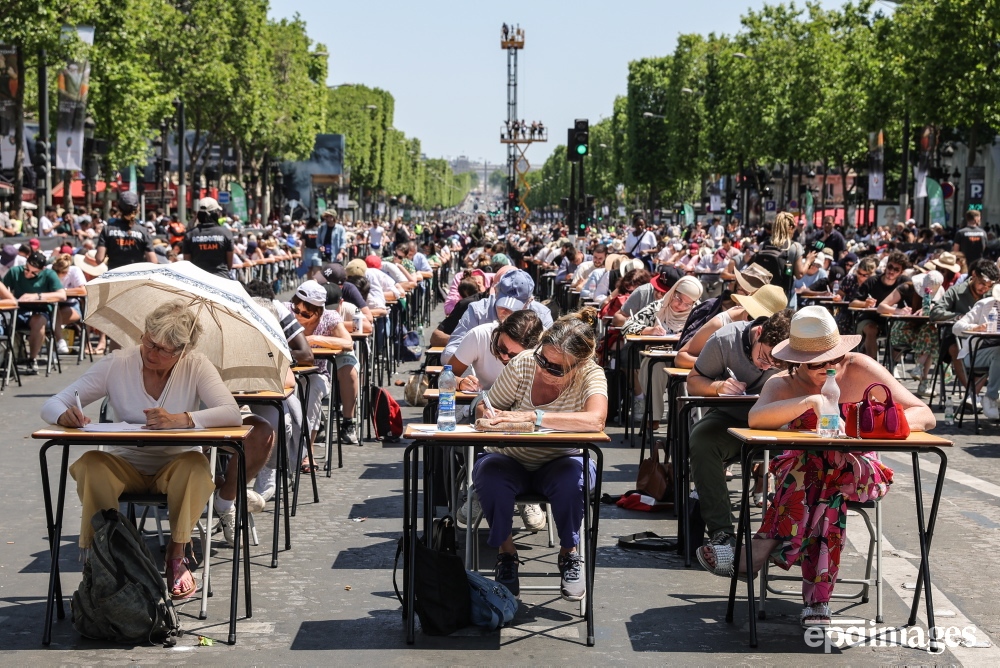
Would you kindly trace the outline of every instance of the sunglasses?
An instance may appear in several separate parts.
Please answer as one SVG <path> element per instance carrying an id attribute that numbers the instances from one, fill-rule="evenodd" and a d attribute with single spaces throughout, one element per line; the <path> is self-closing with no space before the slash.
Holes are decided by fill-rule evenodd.
<path id="1" fill-rule="evenodd" d="M 541 348 L 537 348 L 534 353 L 534 360 L 541 369 L 553 377 L 564 377 L 570 370 L 549 361 L 541 352 Z"/>
<path id="2" fill-rule="evenodd" d="M 317 313 L 307 308 L 299 308 L 298 305 L 293 305 L 291 310 L 296 316 L 300 316 L 306 318 L 312 318 Z"/>
<path id="3" fill-rule="evenodd" d="M 903 268 L 899 266 L 889 264 L 886 268 L 886 273 L 899 273 L 903 271 Z"/>
<path id="4" fill-rule="evenodd" d="M 817 370 L 833 366 L 838 366 L 844 360 L 845 356 L 840 356 L 840 357 L 822 362 L 816 363 L 811 363 L 805 365 L 810 370 Z"/>
<path id="5" fill-rule="evenodd" d="M 495 330 L 493 336 L 491 337 L 490 348 L 491 354 L 498 359 L 505 360 L 509 360 L 519 353 L 509 351 L 508 349 L 500 344 L 500 334 L 499 330 Z"/>

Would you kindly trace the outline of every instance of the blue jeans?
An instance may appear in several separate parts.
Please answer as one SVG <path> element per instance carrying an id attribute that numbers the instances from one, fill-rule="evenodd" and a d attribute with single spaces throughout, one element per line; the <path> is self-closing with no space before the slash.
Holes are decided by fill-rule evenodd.
<path id="1" fill-rule="evenodd" d="M 516 459 L 501 453 L 487 453 L 476 462 L 473 472 L 473 481 L 484 515 L 490 526 L 488 545 L 498 548 L 511 535 L 513 522 L 513 508 L 517 494 L 532 492 L 543 494 L 548 498 L 562 548 L 570 549 L 578 545 L 580 529 L 584 514 L 582 463 L 581 456 L 563 456 L 548 462 L 535 471 L 529 471 Z M 596 481 L 596 463 L 590 460 L 590 484 L 591 491 Z"/>

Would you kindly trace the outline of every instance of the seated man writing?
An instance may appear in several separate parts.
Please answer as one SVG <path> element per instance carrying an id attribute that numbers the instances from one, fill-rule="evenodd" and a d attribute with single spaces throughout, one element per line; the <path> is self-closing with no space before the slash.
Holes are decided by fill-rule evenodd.
<path id="1" fill-rule="evenodd" d="M 689 394 L 696 396 L 732 396 L 759 393 L 768 379 L 779 371 L 779 363 L 771 355 L 772 348 L 789 335 L 791 310 L 783 310 L 769 317 L 726 325 L 709 338 L 687 380 Z M 729 428 L 748 426 L 748 414 L 753 404 L 712 408 L 692 428 L 690 434 L 690 459 L 692 475 L 699 497 L 702 516 L 712 545 L 734 543 L 734 532 L 729 495 L 725 477 L 725 464 L 740 456 L 741 442 L 727 432 Z"/>

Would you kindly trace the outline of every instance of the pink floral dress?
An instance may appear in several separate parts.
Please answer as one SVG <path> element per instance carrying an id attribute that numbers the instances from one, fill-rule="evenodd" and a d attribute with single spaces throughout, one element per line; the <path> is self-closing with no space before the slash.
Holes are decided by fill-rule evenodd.
<path id="1" fill-rule="evenodd" d="M 771 459 L 769 469 L 777 482 L 773 501 L 768 506 L 758 537 L 776 539 L 780 543 L 771 556 L 771 561 L 786 571 L 797 562 L 801 563 L 803 579 L 803 600 L 807 605 L 829 602 L 837 577 L 846 530 L 847 501 L 866 502 L 885 496 L 892 482 L 893 471 L 881 462 L 876 452 L 848 452 L 789 450 Z M 788 425 L 791 430 L 815 430 L 816 418 L 811 409 Z"/>

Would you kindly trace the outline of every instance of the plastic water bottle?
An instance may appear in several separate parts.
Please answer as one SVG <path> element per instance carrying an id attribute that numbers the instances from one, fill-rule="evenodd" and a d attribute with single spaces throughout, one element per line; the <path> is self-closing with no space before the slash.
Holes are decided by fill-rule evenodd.
<path id="1" fill-rule="evenodd" d="M 924 315 L 928 315 L 931 307 L 932 301 L 932 297 L 931 292 L 929 288 L 924 288 L 923 294 L 923 298 L 922 307 Z"/>
<path id="2" fill-rule="evenodd" d="M 818 435 L 823 438 L 838 438 L 840 434 L 840 409 L 839 405 L 840 389 L 836 381 L 836 369 L 826 369 L 826 379 L 821 392 L 823 398 L 822 409 L 818 421 Z"/>
<path id="3" fill-rule="evenodd" d="M 837 294 L 840 290 L 840 284 L 839 280 L 834 280 L 833 284 L 832 285 L 832 294 Z"/>
<path id="4" fill-rule="evenodd" d="M 364 316 L 360 311 L 356 311 L 353 315 L 353 328 L 354 332 L 363 332 L 363 322 Z"/>
<path id="5" fill-rule="evenodd" d="M 946 403 L 945 412 L 945 421 L 946 425 L 951 426 L 954 424 L 955 406 L 953 398 L 949 396 Z"/>
<path id="6" fill-rule="evenodd" d="M 987 333 L 997 333 L 997 316 L 996 309 L 994 308 L 990 310 L 987 316 L 986 329 Z"/>
<path id="7" fill-rule="evenodd" d="M 445 365 L 438 381 L 439 399 L 437 431 L 455 431 L 456 425 L 456 409 L 455 396 L 457 384 L 451 365 Z"/>

